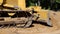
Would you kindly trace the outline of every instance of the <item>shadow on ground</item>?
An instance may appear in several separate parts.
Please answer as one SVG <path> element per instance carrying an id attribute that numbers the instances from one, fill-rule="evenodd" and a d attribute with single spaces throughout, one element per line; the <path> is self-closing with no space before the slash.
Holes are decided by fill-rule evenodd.
<path id="1" fill-rule="evenodd" d="M 46 22 L 38 21 L 33 21 L 33 24 L 40 24 L 46 26 L 51 27 L 53 26 L 48 25 Z"/>

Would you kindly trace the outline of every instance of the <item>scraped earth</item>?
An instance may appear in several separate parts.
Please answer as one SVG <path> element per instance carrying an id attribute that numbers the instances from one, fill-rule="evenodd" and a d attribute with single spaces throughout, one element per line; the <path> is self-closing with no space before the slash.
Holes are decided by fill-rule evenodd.
<path id="1" fill-rule="evenodd" d="M 51 17 L 51 22 L 53 26 L 51 27 L 50 27 L 46 25 L 40 23 L 42 22 L 38 23 L 33 23 L 33 25 L 29 28 L 21 28 L 13 27 L 9 27 L 1 28 L 0 30 L 0 34 L 60 34 L 60 12 L 55 12 L 51 11 L 50 16 L 51 16 L 50 19 Z"/>

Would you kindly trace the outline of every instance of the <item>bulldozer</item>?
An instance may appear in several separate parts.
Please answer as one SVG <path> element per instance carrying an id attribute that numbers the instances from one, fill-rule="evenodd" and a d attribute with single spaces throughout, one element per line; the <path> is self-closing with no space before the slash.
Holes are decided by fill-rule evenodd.
<path id="1" fill-rule="evenodd" d="M 1 27 L 5 27 L 3 26 L 7 24 L 10 26 L 11 24 L 16 25 L 18 26 L 16 27 L 21 27 L 26 28 L 31 26 L 32 25 L 32 21 L 35 20 L 36 21 L 40 21 L 45 22 L 46 19 L 47 24 L 51 26 L 53 24 L 50 23 L 49 16 L 49 12 L 47 11 L 42 11 L 40 10 L 40 6 L 32 6 L 32 9 L 30 6 L 28 11 L 28 8 L 26 8 L 26 2 L 25 1 L 27 0 L 12 0 L 14 1 L 10 0 L 0 0 L 0 23 Z"/>

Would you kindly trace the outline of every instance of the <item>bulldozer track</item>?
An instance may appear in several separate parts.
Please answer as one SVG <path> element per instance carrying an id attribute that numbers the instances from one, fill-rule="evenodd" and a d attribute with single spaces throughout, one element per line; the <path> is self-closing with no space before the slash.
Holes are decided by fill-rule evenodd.
<path id="1" fill-rule="evenodd" d="M 26 24 L 3 24 L 5 25 L 0 25 L 0 28 L 4 28 L 15 27 L 20 27 L 20 28 L 24 26 Z"/>

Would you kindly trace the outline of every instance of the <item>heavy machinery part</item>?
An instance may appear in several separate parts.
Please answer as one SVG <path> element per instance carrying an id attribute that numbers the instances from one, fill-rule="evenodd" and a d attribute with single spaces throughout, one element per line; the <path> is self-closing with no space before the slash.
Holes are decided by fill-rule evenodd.
<path id="1" fill-rule="evenodd" d="M 49 26 L 53 26 L 52 25 L 50 18 L 50 11 L 49 9 L 47 16 L 48 17 L 47 19 L 47 23 Z"/>
<path id="2" fill-rule="evenodd" d="M 52 22 L 51 24 L 49 17 L 50 19 L 50 11 L 48 10 L 44 10 L 40 8 L 42 7 L 36 6 L 33 6 L 29 7 L 29 9 L 34 8 L 34 11 L 36 11 L 36 13 L 34 13 L 35 17 L 34 20 L 44 22 L 48 24 L 50 26 L 52 26 Z"/>
<path id="3" fill-rule="evenodd" d="M 50 26 L 52 26 L 51 20 L 48 18 L 47 19 L 47 24 Z"/>
<path id="4" fill-rule="evenodd" d="M 7 0 L 2 0 L 4 1 L 0 0 L 2 2 L 0 6 L 0 8 L 1 10 L 6 9 L 16 10 L 20 8 L 19 7 L 14 5 L 7 4 Z"/>
<path id="5" fill-rule="evenodd" d="M 25 0 L 12 0 L 14 1 L 10 0 L 0 0 L 1 6 L 0 4 L 1 8 L 3 6 L 4 9 L 8 9 L 15 10 L 13 9 L 17 10 L 15 9 L 21 10 L 19 9 L 25 10 L 26 7 Z M 13 4 L 13 2 L 14 2 L 14 3 Z"/>
<path id="6" fill-rule="evenodd" d="M 16 24 L 17 27 L 26 28 L 30 27 L 32 24 L 32 17 L 30 17 L 29 19 L 28 17 L 28 20 L 25 24 L 21 24 L 17 26 Z"/>
<path id="7" fill-rule="evenodd" d="M 24 26 L 24 28 L 30 27 L 32 24 L 32 19 L 33 21 L 32 17 L 30 17 L 27 22 Z"/>
<path id="8" fill-rule="evenodd" d="M 0 26 L 2 24 L 2 25 L 9 24 L 10 25 L 10 24 L 14 24 L 15 25 L 15 24 L 25 24 L 22 26 L 21 27 L 27 28 L 28 27 L 32 25 L 32 17 L 31 14 L 28 12 L 27 11 L 16 11 L 16 10 L 15 11 L 3 11 L 4 10 L 0 11 Z M 13 15 L 12 15 L 13 12 Z M 11 14 L 9 15 L 9 14 Z M 11 15 L 11 16 L 10 16 Z M 19 26 L 20 27 L 20 26 Z"/>
<path id="9" fill-rule="evenodd" d="M 0 6 L 3 2 L 3 0 L 0 0 Z"/>
<path id="10" fill-rule="evenodd" d="M 5 25 L 0 25 L 0 28 L 3 28 L 4 26 Z"/>

